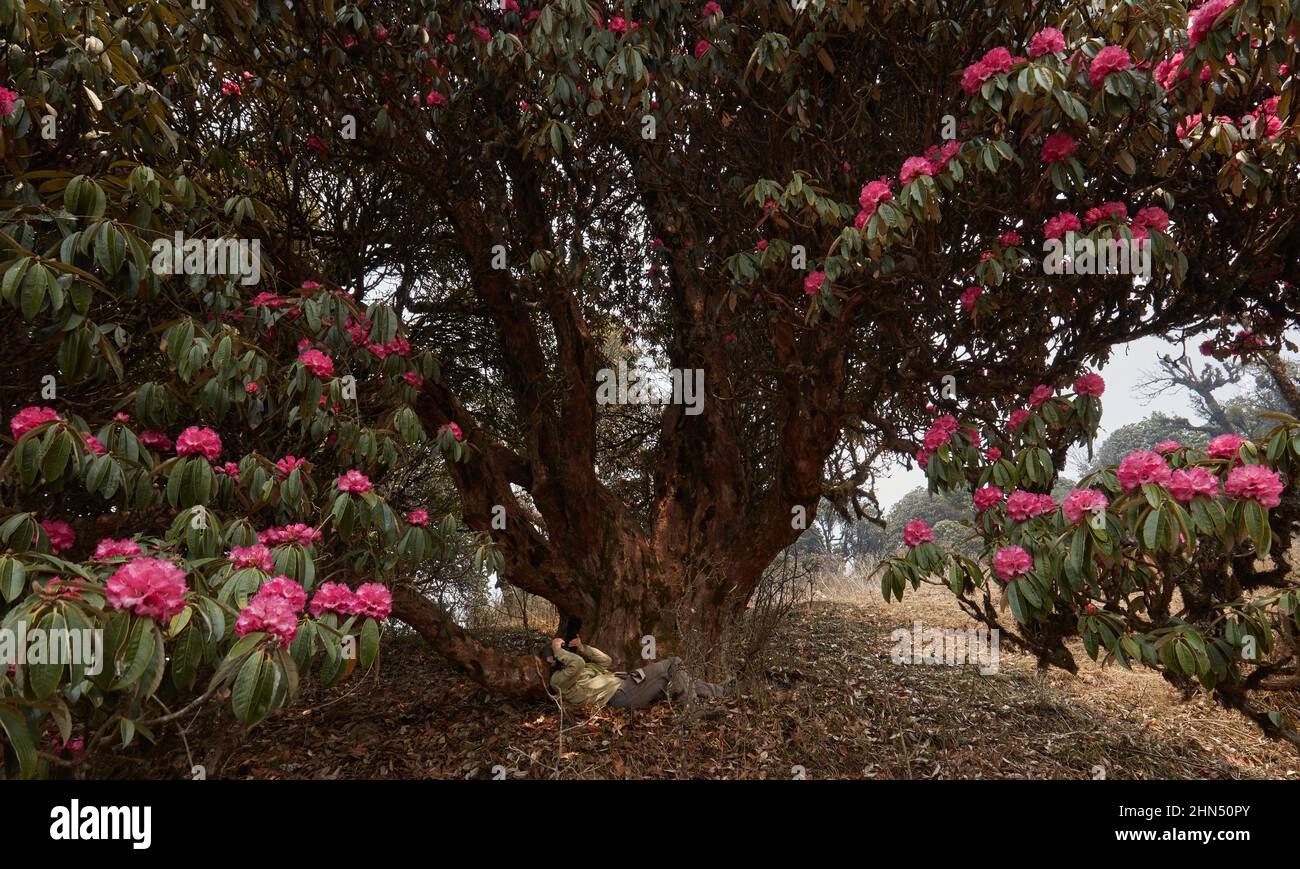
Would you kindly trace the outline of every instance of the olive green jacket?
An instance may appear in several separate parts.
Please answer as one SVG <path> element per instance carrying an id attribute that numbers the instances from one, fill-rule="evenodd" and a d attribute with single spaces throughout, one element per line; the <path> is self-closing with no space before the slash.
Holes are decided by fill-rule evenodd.
<path id="1" fill-rule="evenodd" d="M 556 659 L 562 667 L 551 676 L 550 685 L 562 695 L 565 701 L 571 704 L 599 708 L 604 706 L 622 685 L 623 678 L 606 669 L 613 664 L 610 657 L 595 647 L 584 644 L 580 651 L 581 656 L 565 648 L 555 649 Z"/>

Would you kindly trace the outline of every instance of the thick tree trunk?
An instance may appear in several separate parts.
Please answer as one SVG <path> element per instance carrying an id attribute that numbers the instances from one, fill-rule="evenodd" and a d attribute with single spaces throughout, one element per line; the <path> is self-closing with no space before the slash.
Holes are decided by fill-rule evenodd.
<path id="1" fill-rule="evenodd" d="M 400 587 L 394 589 L 393 616 L 409 625 L 439 652 L 476 682 L 500 693 L 538 698 L 547 696 L 539 661 L 533 656 L 509 656 L 484 645 L 455 623 L 439 606 L 410 588 Z"/>

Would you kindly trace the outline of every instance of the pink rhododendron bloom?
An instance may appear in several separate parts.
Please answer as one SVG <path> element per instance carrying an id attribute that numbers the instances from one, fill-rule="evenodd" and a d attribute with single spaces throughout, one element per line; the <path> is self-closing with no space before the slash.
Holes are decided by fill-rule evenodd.
<path id="1" fill-rule="evenodd" d="M 1011 412 L 1008 422 L 1008 428 L 1013 431 L 1017 430 L 1028 420 L 1031 415 L 1029 410 L 1023 408 L 1019 408 Z"/>
<path id="2" fill-rule="evenodd" d="M 694 57 L 697 59 L 701 58 L 704 54 L 710 50 L 711 45 L 707 40 L 703 40 L 698 41 L 694 50 Z"/>
<path id="3" fill-rule="evenodd" d="M 1066 498 L 1061 507 L 1067 520 L 1074 524 L 1079 524 L 1087 513 L 1104 511 L 1109 502 L 1104 493 L 1093 489 L 1074 489 Z"/>
<path id="4" fill-rule="evenodd" d="M 1000 236 L 999 241 L 1004 247 L 1013 247 L 1022 244 L 1023 240 L 1021 236 L 1016 231 L 1009 231 Z"/>
<path id="5" fill-rule="evenodd" d="M 978 61 L 965 68 L 962 79 L 962 87 L 966 94 L 972 95 L 979 90 L 982 84 L 997 73 L 1009 71 L 1015 62 L 1022 59 L 1012 57 L 1007 49 L 1003 47 L 996 47 L 988 52 Z"/>
<path id="6" fill-rule="evenodd" d="M 719 4 L 713 0 L 709 0 L 711 1 L 705 4 L 702 10 L 702 16 L 706 18 L 716 15 L 722 15 L 722 10 Z"/>
<path id="7" fill-rule="evenodd" d="M 1033 565 L 1032 559 L 1026 551 L 1020 547 L 1015 545 L 1001 548 L 994 555 L 993 564 L 995 572 L 999 579 L 1008 583 L 1018 575 L 1022 575 L 1029 572 Z"/>
<path id="8" fill-rule="evenodd" d="M 457 442 L 463 440 L 463 434 L 461 428 L 454 422 L 450 422 L 439 427 L 439 436 L 445 431 L 450 431 Z"/>
<path id="9" fill-rule="evenodd" d="M 1176 126 L 1176 135 L 1181 140 L 1188 139 L 1197 126 L 1201 124 L 1203 117 L 1201 113 L 1196 113 L 1184 117 Z"/>
<path id="10" fill-rule="evenodd" d="M 810 296 L 818 293 L 822 288 L 826 279 L 825 273 L 821 271 L 814 271 L 805 277 L 803 287 L 805 294 Z"/>
<path id="11" fill-rule="evenodd" d="M 1223 434 L 1212 439 L 1207 446 L 1207 455 L 1213 459 L 1231 459 L 1236 458 L 1241 447 L 1245 442 L 1245 438 L 1235 434 Z"/>
<path id="12" fill-rule="evenodd" d="M 224 96 L 239 96 L 242 92 L 240 85 L 236 82 L 232 81 L 226 81 L 222 83 L 221 91 Z"/>
<path id="13" fill-rule="evenodd" d="M 1002 453 L 1000 449 L 996 447 L 991 447 L 986 451 L 986 455 L 989 461 L 994 462 L 998 461 L 1002 457 Z"/>
<path id="14" fill-rule="evenodd" d="M 1127 205 L 1122 202 L 1113 201 L 1104 203 L 1100 206 L 1088 209 L 1085 215 L 1085 223 L 1090 226 L 1103 220 L 1110 220 L 1118 222 L 1123 222 L 1127 220 L 1128 212 Z"/>
<path id="15" fill-rule="evenodd" d="M 1048 54 L 1065 51 L 1066 43 L 1063 33 L 1055 28 L 1047 27 L 1034 34 L 1030 41 L 1029 58 L 1036 58 Z"/>
<path id="16" fill-rule="evenodd" d="M 349 470 L 338 478 L 337 485 L 339 491 L 360 494 L 371 491 L 372 485 L 368 477 L 356 470 Z"/>
<path id="17" fill-rule="evenodd" d="M 423 376 L 417 372 L 413 371 L 408 371 L 403 374 L 403 378 L 412 388 L 419 389 L 422 387 L 424 380 Z"/>
<path id="18" fill-rule="evenodd" d="M 893 197 L 891 186 L 891 182 L 883 178 L 867 183 L 860 192 L 859 203 L 864 212 L 869 216 L 874 214 L 880 203 L 891 201 Z"/>
<path id="19" fill-rule="evenodd" d="M 1021 490 L 1016 490 L 1009 495 L 1006 502 L 1006 508 L 1009 517 L 1020 523 L 1055 510 L 1056 505 L 1050 495 L 1044 495 Z"/>
<path id="20" fill-rule="evenodd" d="M 135 541 L 128 539 L 121 539 L 103 538 L 97 545 L 93 555 L 93 560 L 102 560 L 114 557 L 129 557 L 141 554 L 141 548 Z"/>
<path id="21" fill-rule="evenodd" d="M 202 455 L 210 461 L 215 460 L 220 454 L 222 447 L 220 439 L 216 432 L 208 428 L 193 426 L 189 426 L 178 436 L 176 444 L 176 451 L 178 455 Z"/>
<path id="22" fill-rule="evenodd" d="M 934 165 L 923 156 L 913 156 L 904 161 L 899 177 L 900 183 L 906 184 L 920 176 L 932 176 L 936 171 Z"/>
<path id="23" fill-rule="evenodd" d="M 332 358 L 318 350 L 312 349 L 303 352 L 299 358 L 306 370 L 319 379 L 326 379 L 332 377 L 334 373 L 334 364 Z"/>
<path id="24" fill-rule="evenodd" d="M 280 645 L 287 646 L 293 641 L 298 629 L 298 614 L 287 600 L 280 597 L 255 595 L 237 617 L 235 628 L 236 634 L 240 637 L 256 632 L 264 632 L 274 637 Z"/>
<path id="25" fill-rule="evenodd" d="M 88 452 L 96 456 L 104 455 L 106 451 L 102 443 L 94 436 L 86 433 L 83 437 L 83 441 Z"/>
<path id="26" fill-rule="evenodd" d="M 70 524 L 61 520 L 45 520 L 40 523 L 46 534 L 49 541 L 51 551 L 56 554 L 71 548 L 75 544 L 76 536 Z"/>
<path id="27" fill-rule="evenodd" d="M 293 523 L 285 526 L 269 528 L 257 533 L 259 542 L 265 545 L 272 546 L 294 544 L 306 547 L 322 539 L 321 532 L 307 525 L 300 523 Z"/>
<path id="28" fill-rule="evenodd" d="M 1121 46 L 1106 46 L 1101 49 L 1092 61 L 1088 73 L 1089 82 L 1094 87 L 1100 87 L 1110 74 L 1130 69 L 1131 61 L 1128 51 Z"/>
<path id="29" fill-rule="evenodd" d="M 106 586 L 106 599 L 115 610 L 129 610 L 137 615 L 160 621 L 168 621 L 184 608 L 184 602 L 186 573 L 171 562 L 155 558 L 136 558 L 123 564 L 108 580 Z"/>
<path id="30" fill-rule="evenodd" d="M 172 440 L 164 433 L 152 430 L 143 430 L 138 436 L 140 443 L 148 449 L 163 450 L 168 450 L 172 448 Z"/>
<path id="31" fill-rule="evenodd" d="M 359 606 L 356 596 L 346 585 L 336 582 L 324 582 L 315 593 L 311 602 L 310 611 L 313 616 L 318 617 L 327 612 L 332 612 L 343 616 L 355 614 Z"/>
<path id="32" fill-rule="evenodd" d="M 1044 235 L 1046 239 L 1062 239 L 1068 231 L 1079 231 L 1083 225 L 1077 216 L 1069 212 L 1062 212 L 1046 220 L 1044 227 Z"/>
<path id="33" fill-rule="evenodd" d="M 262 583 L 257 591 L 255 597 L 270 597 L 280 599 L 286 602 L 295 613 L 301 613 L 306 607 L 306 594 L 302 586 L 297 582 L 283 575 L 278 575 Z"/>
<path id="34" fill-rule="evenodd" d="M 1125 492 L 1132 491 L 1142 485 L 1148 483 L 1166 487 L 1170 480 L 1171 472 L 1163 457 L 1153 451 L 1134 451 L 1123 459 L 1117 469 L 1117 477 Z"/>
<path id="35" fill-rule="evenodd" d="M 12 433 L 15 441 L 28 432 L 46 423 L 61 419 L 57 411 L 48 407 L 29 406 L 18 411 L 12 418 L 10 424 Z"/>
<path id="36" fill-rule="evenodd" d="M 378 583 L 367 583 L 358 587 L 355 593 L 358 603 L 357 614 L 370 617 L 381 621 L 390 615 L 392 607 L 392 595 L 388 588 Z"/>
<path id="37" fill-rule="evenodd" d="M 1278 472 L 1270 470 L 1261 465 L 1247 464 L 1232 468 L 1224 485 L 1225 491 L 1230 497 L 1241 500 L 1254 500 L 1266 508 L 1276 508 L 1280 503 L 1280 496 L 1285 487 Z"/>
<path id="38" fill-rule="evenodd" d="M 1053 397 L 1054 391 L 1049 385 L 1041 384 L 1032 391 L 1029 400 L 1030 406 L 1036 409 L 1042 406 L 1045 402 Z"/>
<path id="39" fill-rule="evenodd" d="M 20 95 L 16 92 L 4 87 L 0 87 L 0 118 L 7 117 L 13 113 L 15 102 Z"/>
<path id="40" fill-rule="evenodd" d="M 1074 389 L 1076 394 L 1085 396 L 1100 397 L 1105 391 L 1105 383 L 1103 378 L 1099 374 L 1093 373 L 1086 373 L 1077 378 L 1074 384 Z"/>
<path id="41" fill-rule="evenodd" d="M 975 285 L 964 290 L 960 298 L 960 303 L 964 310 L 970 311 L 974 309 L 983 292 L 982 288 Z"/>
<path id="42" fill-rule="evenodd" d="M 1140 209 L 1133 218 L 1133 226 L 1156 230 L 1162 232 L 1167 230 L 1170 222 L 1168 214 L 1161 208 L 1155 206 Z"/>
<path id="43" fill-rule="evenodd" d="M 1203 467 L 1174 470 L 1172 474 L 1167 488 L 1176 501 L 1186 504 L 1190 502 L 1197 496 L 1215 497 L 1218 493 L 1219 485 L 1218 478 Z"/>
<path id="44" fill-rule="evenodd" d="M 982 513 L 998 505 L 1003 499 L 1004 495 L 1001 489 L 990 484 L 976 490 L 973 494 L 973 502 L 978 512 Z"/>
<path id="45" fill-rule="evenodd" d="M 1050 164 L 1063 160 L 1076 152 L 1077 145 L 1074 139 L 1069 133 L 1062 131 L 1057 131 L 1046 137 L 1042 147 L 1042 158 L 1045 163 Z"/>
<path id="46" fill-rule="evenodd" d="M 274 569 L 274 555 L 266 545 L 260 543 L 245 547 L 233 547 L 227 557 L 238 569 L 257 569 L 268 573 Z"/>
<path id="47" fill-rule="evenodd" d="M 293 471 L 303 468 L 307 461 L 305 458 L 298 458 L 292 455 L 287 455 L 276 461 L 276 475 L 278 479 L 285 480 L 291 475 Z M 303 474 L 307 473 L 304 469 Z"/>
<path id="48" fill-rule="evenodd" d="M 427 526 L 429 522 L 429 515 L 426 509 L 422 508 L 418 508 L 409 512 L 406 518 L 408 524 L 416 526 Z"/>
<path id="49" fill-rule="evenodd" d="M 924 542 L 933 542 L 934 538 L 932 530 L 923 520 L 915 519 L 906 524 L 903 533 L 903 541 L 909 548 L 913 548 Z"/>
<path id="50" fill-rule="evenodd" d="M 429 91 L 425 97 L 425 102 L 426 106 L 432 106 L 441 107 L 445 105 L 447 101 L 446 97 L 440 92 L 435 89 Z"/>
<path id="51" fill-rule="evenodd" d="M 219 466 L 214 467 L 215 474 L 224 475 L 234 478 L 239 477 L 239 466 L 234 462 L 227 462 Z"/>
<path id="52" fill-rule="evenodd" d="M 249 395 L 256 395 L 259 390 L 259 384 L 255 381 L 251 381 L 245 384 L 245 392 Z"/>
<path id="53" fill-rule="evenodd" d="M 1235 5 L 1236 0 L 1209 0 L 1189 14 L 1188 35 L 1190 45 L 1194 48 L 1206 37 L 1213 28 L 1217 18 Z"/>
<path id="54" fill-rule="evenodd" d="M 1161 61 L 1155 68 L 1154 75 L 1157 82 L 1166 90 L 1172 90 L 1177 82 L 1187 77 L 1186 71 L 1179 71 L 1185 57 L 1184 52 L 1178 51 L 1167 60 Z"/>
<path id="55" fill-rule="evenodd" d="M 1166 454 L 1171 453 L 1183 448 L 1182 444 L 1174 440 L 1166 439 L 1156 444 L 1153 448 L 1154 451 L 1161 454 Z"/>

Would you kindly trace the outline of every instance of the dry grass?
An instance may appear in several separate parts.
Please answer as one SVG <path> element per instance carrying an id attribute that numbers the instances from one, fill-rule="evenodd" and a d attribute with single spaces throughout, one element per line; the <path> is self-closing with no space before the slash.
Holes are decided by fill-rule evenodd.
<path id="1" fill-rule="evenodd" d="M 782 622 L 756 684 L 748 693 L 690 711 L 667 705 L 640 711 L 605 709 L 594 712 L 494 697 L 461 678 L 416 638 L 406 636 L 386 643 L 381 669 L 329 690 L 307 684 L 302 703 L 262 725 L 208 771 L 212 778 L 792 778 L 1093 778 L 1100 767 L 1107 778 L 1299 778 L 1300 757 L 1285 745 L 1265 740 L 1247 721 L 1198 697 L 1184 704 L 1157 675 L 1099 667 L 1086 660 L 1080 677 L 1038 671 L 1029 657 L 1003 654 L 998 673 L 986 677 L 970 666 L 899 665 L 890 660 L 891 631 L 920 619 L 928 626 L 966 627 L 967 622 L 944 589 L 923 589 L 900 604 L 884 604 L 876 591 L 850 586 L 835 591 L 842 600 L 802 603 Z M 189 773 L 184 747 L 172 740 L 151 753 L 137 748 L 95 770 L 100 776 L 177 777 Z M 528 650 L 537 639 L 517 630 L 488 632 L 493 644 L 515 651 Z M 191 748 L 201 756 L 225 729 L 191 732 Z"/>

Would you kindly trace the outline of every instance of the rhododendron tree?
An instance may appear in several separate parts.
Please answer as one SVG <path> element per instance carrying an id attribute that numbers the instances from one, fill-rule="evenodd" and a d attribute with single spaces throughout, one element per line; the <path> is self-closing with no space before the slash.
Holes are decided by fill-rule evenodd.
<path id="1" fill-rule="evenodd" d="M 1275 431 L 1256 442 L 1229 433 L 1212 439 L 1207 449 L 1137 450 L 1083 478 L 1057 509 L 1051 498 L 1018 489 L 1002 503 L 993 484 L 1049 490 L 1057 477 L 1050 455 L 1064 443 L 1089 444 L 1096 433 L 1099 383 L 1079 378 L 1073 398 L 1046 401 L 1015 434 L 992 430 L 988 437 L 1004 444 L 1003 457 L 994 462 L 968 446 L 941 446 L 926 464 L 932 486 L 939 491 L 971 490 L 979 514 L 967 524 L 985 548 L 985 558 L 916 548 L 881 565 L 882 591 L 886 599 L 899 598 L 922 582 L 946 583 L 964 610 L 1047 663 L 1075 671 L 1076 663 L 1064 640 L 1081 636 L 1086 654 L 1125 666 L 1148 665 L 1185 690 L 1198 683 L 1258 722 L 1268 733 L 1300 744 L 1300 731 L 1260 694 L 1296 688 L 1294 654 L 1287 640 L 1300 626 L 1300 589 L 1286 554 L 1300 513 L 1300 420 L 1275 414 Z M 1038 498 L 1046 499 L 1043 510 L 1032 507 Z"/>
<path id="2" fill-rule="evenodd" d="M 128 7 L 89 0 L 70 23 L 42 3 L 3 6 L 11 110 L 4 113 L 3 302 L 22 328 L 3 348 L 9 420 L 20 418 L 3 476 L 6 614 L 62 618 L 65 609 L 124 625 L 113 654 L 131 649 L 129 698 L 78 696 L 78 719 L 133 732 L 167 716 L 150 704 L 161 651 L 178 684 L 203 695 L 197 674 L 244 681 L 233 699 L 248 721 L 285 699 L 295 649 L 313 648 L 328 679 L 338 674 L 342 634 L 358 633 L 368 661 L 381 601 L 357 605 L 321 581 L 390 589 L 393 616 L 408 623 L 471 677 L 500 691 L 541 694 L 535 662 L 485 645 L 438 602 L 434 560 L 456 536 L 480 535 L 475 568 L 549 601 L 593 643 L 630 664 L 648 633 L 669 651 L 684 630 L 721 649 L 769 563 L 806 529 L 823 497 L 846 515 L 873 515 L 873 474 L 887 455 L 922 463 L 936 486 L 971 482 L 952 455 L 992 467 L 981 523 L 997 522 L 1013 492 L 1041 493 L 1067 445 L 1021 447 L 1066 416 L 1091 431 L 1100 411 L 1097 384 L 1073 380 L 1134 337 L 1216 331 L 1224 344 L 1242 328 L 1270 351 L 1300 310 L 1294 101 L 1297 19 L 1287 3 L 1240 4 L 1189 31 L 1185 8 L 1169 1 L 1099 12 L 1089 3 L 719 2 L 716 9 L 677 0 L 333 4 L 214 0 L 202 11 L 178 0 Z M 186 575 L 186 608 L 168 624 L 96 604 L 97 589 L 131 556 L 170 562 Z M 704 375 L 703 406 L 599 403 L 596 374 L 631 359 Z M 1142 237 L 1150 246 L 1152 275 L 1045 274 L 1041 243 L 1071 231 L 1097 241 Z M 177 274 L 155 273 L 151 244 L 176 234 L 260 241 L 257 277 L 206 275 L 198 257 Z M 459 516 L 423 525 L 386 482 L 408 461 L 454 488 Z M 237 614 L 278 574 L 310 595 L 288 648 L 289 607 L 265 597 L 236 637 Z M 5 727 L 34 690 L 26 673 L 5 686 Z M 235 567 L 227 554 L 259 544 L 273 551 L 274 567 Z M 86 561 L 102 539 L 135 541 L 141 553 Z M 56 555 L 44 521 L 70 522 L 75 542 Z M 52 574 L 80 588 L 85 604 L 41 590 Z M 1099 487 L 1118 511 L 1137 495 L 1116 486 Z M 1266 498 L 1266 480 L 1240 478 L 1237 486 Z M 939 551 L 922 539 L 912 558 Z"/>

